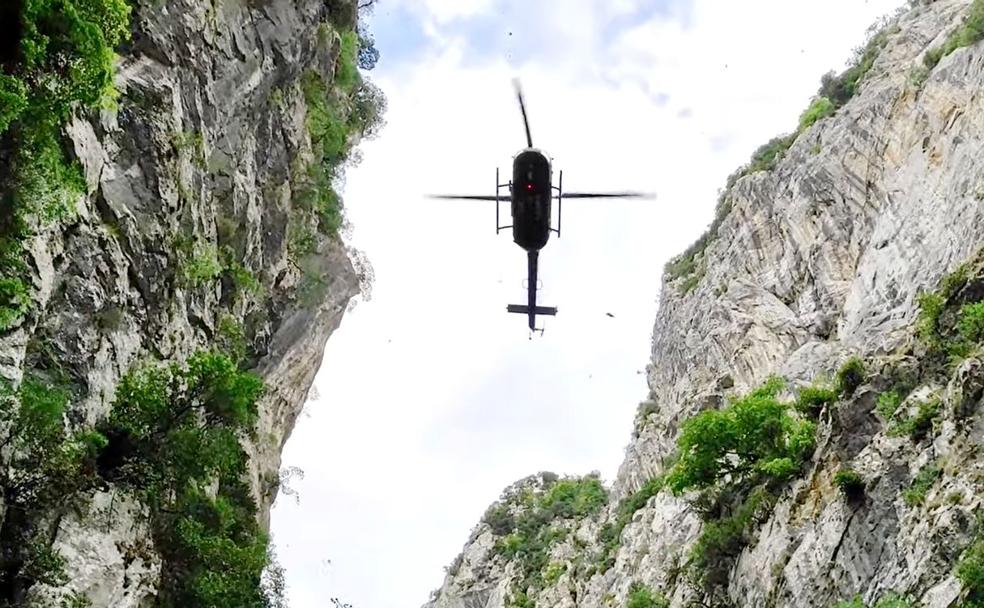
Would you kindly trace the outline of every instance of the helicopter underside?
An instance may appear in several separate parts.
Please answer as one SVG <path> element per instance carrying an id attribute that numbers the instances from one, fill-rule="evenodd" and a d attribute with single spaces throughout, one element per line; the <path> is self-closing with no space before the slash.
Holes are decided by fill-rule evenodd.
<path id="1" fill-rule="evenodd" d="M 513 241 L 527 251 L 537 251 L 545 246 L 549 240 L 550 230 L 552 196 L 551 169 L 550 162 L 542 152 L 534 149 L 526 149 L 515 157 L 513 164 L 513 176 L 511 194 Z"/>

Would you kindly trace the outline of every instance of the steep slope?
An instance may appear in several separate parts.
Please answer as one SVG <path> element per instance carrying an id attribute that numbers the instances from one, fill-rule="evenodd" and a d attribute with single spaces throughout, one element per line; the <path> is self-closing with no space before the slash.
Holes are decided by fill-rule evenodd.
<path id="1" fill-rule="evenodd" d="M 0 605 L 103 606 L 264 606 L 260 575 L 269 560 L 264 532 L 279 482 L 280 454 L 319 367 L 325 342 L 366 279 L 367 266 L 338 239 L 343 210 L 330 181 L 360 137 L 377 127 L 381 98 L 356 70 L 356 5 L 348 0 L 242 1 L 70 0 L 5 4 L 4 17 L 13 35 L 0 57 L 0 172 L 4 214 L 0 230 L 0 334 L 2 497 L 0 539 Z"/>
<path id="2" fill-rule="evenodd" d="M 806 111 L 796 132 L 769 142 L 729 181 L 710 231 L 666 268 L 648 376 L 651 393 L 639 410 L 634 437 L 604 506 L 586 510 L 554 507 L 556 483 L 579 488 L 591 481 L 535 476 L 517 483 L 486 514 L 428 604 L 428 608 L 733 606 L 826 607 L 860 596 L 853 605 L 977 606 L 984 598 L 984 529 L 973 521 L 984 497 L 981 342 L 984 226 L 984 96 L 984 2 L 966 0 L 914 2 L 870 39 L 849 71 L 823 79 L 822 96 Z M 580 500 L 577 490 L 567 496 L 572 506 Z"/>

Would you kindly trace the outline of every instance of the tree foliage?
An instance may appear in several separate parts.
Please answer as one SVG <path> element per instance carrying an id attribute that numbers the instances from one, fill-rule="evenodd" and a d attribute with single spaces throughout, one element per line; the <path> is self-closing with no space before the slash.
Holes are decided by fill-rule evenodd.
<path id="1" fill-rule="evenodd" d="M 787 480 L 802 464 L 813 450 L 815 426 L 812 422 L 800 419 L 791 414 L 791 405 L 778 401 L 777 396 L 783 385 L 781 379 L 771 378 L 764 385 L 720 410 L 708 410 L 685 422 L 678 443 L 679 460 L 667 478 L 667 486 L 678 494 L 691 489 L 701 490 L 722 485 L 742 486 L 766 478 Z"/>
<path id="2" fill-rule="evenodd" d="M 270 596 L 263 572 L 271 563 L 267 537 L 257 526 L 255 505 L 245 479 L 247 457 L 238 440 L 251 429 L 256 419 L 256 402 L 264 390 L 259 377 L 239 370 L 232 358 L 219 352 L 200 351 L 181 364 L 149 364 L 134 369 L 121 380 L 112 412 L 102 430 L 110 442 L 98 460 L 103 474 L 140 492 L 151 508 L 156 543 L 165 560 L 161 607 L 200 606 L 209 608 L 233 605 L 260 608 L 277 605 L 279 599 Z M 215 494 L 206 490 L 217 485 Z"/>

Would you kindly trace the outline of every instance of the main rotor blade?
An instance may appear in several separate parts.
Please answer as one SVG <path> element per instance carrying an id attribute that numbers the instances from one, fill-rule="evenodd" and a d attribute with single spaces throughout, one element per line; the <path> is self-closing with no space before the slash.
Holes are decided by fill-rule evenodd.
<path id="1" fill-rule="evenodd" d="M 487 195 L 427 195 L 428 198 L 436 199 L 455 200 L 474 200 L 489 201 L 502 200 L 509 201 L 509 196 L 500 196 L 499 197 Z"/>
<path id="2" fill-rule="evenodd" d="M 655 194 L 640 193 L 634 192 L 604 193 L 591 193 L 563 192 L 560 198 L 646 198 L 651 199 L 656 198 Z"/>
<path id="3" fill-rule="evenodd" d="M 519 80 L 518 78 L 513 80 L 514 88 L 515 88 L 519 104 L 521 109 L 528 145 L 531 149 L 533 147 L 527 114 Z"/>

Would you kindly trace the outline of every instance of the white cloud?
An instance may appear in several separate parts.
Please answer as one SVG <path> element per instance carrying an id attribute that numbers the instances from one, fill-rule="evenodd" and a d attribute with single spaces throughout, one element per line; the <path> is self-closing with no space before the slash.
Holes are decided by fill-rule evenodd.
<path id="1" fill-rule="evenodd" d="M 547 60 L 538 57 L 513 70 L 503 58 L 461 67 L 469 41 L 437 27 L 436 52 L 397 73 L 385 73 L 385 58 L 375 76 L 389 98 L 388 125 L 379 140 L 363 143 L 364 163 L 348 175 L 345 194 L 356 245 L 368 254 L 377 273 L 372 301 L 358 305 L 330 340 L 316 386 L 321 399 L 309 405 L 285 451 L 284 461 L 307 472 L 293 484 L 301 495 L 300 507 L 282 499 L 274 509 L 273 530 L 288 577 L 293 608 L 321 607 L 335 596 L 360 608 L 392 608 L 422 604 L 486 507 L 509 482 L 540 469 L 583 474 L 597 467 L 610 480 L 620 463 L 637 402 L 646 397 L 644 376 L 663 263 L 695 240 L 711 218 L 717 190 L 758 144 L 793 126 L 824 71 L 845 60 L 872 19 L 892 9 L 901 0 L 831 0 L 818 12 L 808 2 L 698 0 L 687 27 L 654 19 L 623 34 L 607 49 L 590 24 L 605 17 L 602 2 L 540 3 L 564 18 L 544 21 L 544 37 L 558 46 Z M 523 146 L 523 130 L 509 81 L 517 74 L 524 82 L 534 142 L 553 155 L 567 190 L 632 189 L 658 192 L 656 202 L 567 202 L 564 207 L 563 238 L 552 240 L 542 254 L 542 304 L 560 307 L 544 337 L 527 340 L 524 317 L 505 314 L 505 303 L 524 301 L 525 257 L 506 234 L 495 237 L 492 205 L 423 200 L 425 192 L 492 193 L 496 165 L 507 173 L 511 156 Z M 454 10 L 494 11 L 486 1 L 453 6 L 431 0 L 429 22 L 446 22 Z"/>

